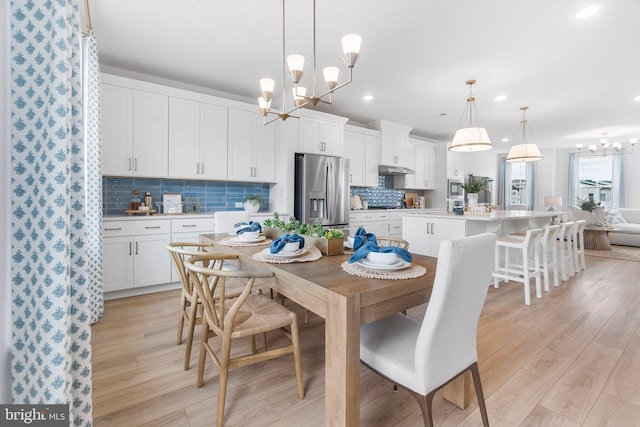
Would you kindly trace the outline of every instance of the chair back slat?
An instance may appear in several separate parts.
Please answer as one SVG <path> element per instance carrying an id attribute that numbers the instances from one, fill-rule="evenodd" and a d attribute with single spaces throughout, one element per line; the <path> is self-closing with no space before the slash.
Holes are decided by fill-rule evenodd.
<path id="1" fill-rule="evenodd" d="M 388 236 L 377 236 L 378 245 L 382 247 L 383 246 L 391 246 L 398 247 L 404 249 L 409 249 L 409 242 L 406 240 L 400 238 Z"/>

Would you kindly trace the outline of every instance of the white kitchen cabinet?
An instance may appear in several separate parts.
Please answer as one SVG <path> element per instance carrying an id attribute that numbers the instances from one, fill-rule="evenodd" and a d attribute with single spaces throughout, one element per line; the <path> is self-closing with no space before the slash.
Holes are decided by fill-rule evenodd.
<path id="1" fill-rule="evenodd" d="M 233 181 L 258 182 L 276 182 L 275 159 L 276 144 L 275 137 L 275 125 L 263 125 L 263 118 L 259 114 L 241 110 L 229 109 L 228 114 L 228 180 Z"/>
<path id="2" fill-rule="evenodd" d="M 393 166 L 408 167 L 407 146 L 411 127 L 382 120 L 368 124 L 368 127 L 379 130 L 381 139 L 380 152 L 380 164 L 384 165 Z"/>
<path id="3" fill-rule="evenodd" d="M 409 139 L 407 147 L 408 159 L 407 167 L 414 170 L 415 174 L 399 175 L 394 176 L 394 187 L 400 189 L 409 189 L 426 190 L 435 188 L 436 149 L 432 144 L 413 139 Z"/>
<path id="4" fill-rule="evenodd" d="M 200 235 L 203 234 L 215 233 L 215 217 L 202 217 L 190 216 L 186 218 L 174 219 L 171 220 L 171 242 L 200 242 Z M 181 280 L 172 262 L 171 265 L 171 278 L 172 282 L 178 282 Z"/>
<path id="5" fill-rule="evenodd" d="M 343 143 L 344 125 L 314 118 L 300 117 L 299 132 L 300 132 L 299 143 L 299 148 L 300 152 L 316 154 L 332 155 L 342 157 L 343 155 Z"/>
<path id="6" fill-rule="evenodd" d="M 102 115 L 101 119 L 103 170 L 103 175 L 114 176 L 166 177 L 168 172 L 168 96 L 150 92 L 103 83 L 101 87 Z"/>
<path id="7" fill-rule="evenodd" d="M 359 130 L 354 127 L 349 127 L 344 133 L 346 157 L 350 160 L 350 186 L 365 187 L 374 187 L 378 185 L 378 166 L 380 163 L 380 139 L 379 132 L 365 129 Z"/>
<path id="8" fill-rule="evenodd" d="M 227 176 L 227 108 L 215 105 L 181 98 L 171 97 L 169 101 L 169 176 L 176 178 L 187 178 L 218 180 L 225 180 Z"/>
<path id="9" fill-rule="evenodd" d="M 171 241 L 170 224 L 168 220 L 139 220 L 137 221 L 104 221 L 103 228 L 103 254 L 104 292 L 168 283 L 171 281 L 171 261 L 166 246 Z"/>
<path id="10" fill-rule="evenodd" d="M 349 231 L 352 236 L 360 226 L 368 232 L 374 233 L 377 236 L 384 236 L 401 237 L 402 233 L 401 223 L 402 225 L 401 213 L 392 210 L 379 212 L 373 211 L 351 211 L 349 217 Z"/>
<path id="11" fill-rule="evenodd" d="M 404 216 L 402 219 L 402 238 L 410 243 L 410 251 L 417 254 L 435 257 L 437 258 L 440 244 L 444 240 L 450 240 L 463 238 L 466 234 L 466 221 L 462 220 L 453 219 L 412 216 Z"/>

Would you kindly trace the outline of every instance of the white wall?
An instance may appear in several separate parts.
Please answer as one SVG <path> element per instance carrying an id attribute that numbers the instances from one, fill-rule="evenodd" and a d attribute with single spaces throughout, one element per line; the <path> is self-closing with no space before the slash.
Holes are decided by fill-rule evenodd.
<path id="1" fill-rule="evenodd" d="M 0 102 L 0 206 L 4 207 L 0 212 L 0 236 L 11 236 L 11 231 L 9 210 L 10 202 L 9 194 L 10 176 L 10 139 L 9 122 L 10 88 L 9 81 L 10 77 L 9 60 L 9 35 L 10 23 L 9 2 L 3 1 L 0 4 L 0 16 L 2 20 L 0 26 L 0 64 L 5 64 L 0 69 L 0 91 L 3 95 Z M 0 403 L 10 403 L 11 399 L 10 386 L 10 374 L 11 326 L 11 291 L 10 268 L 10 257 L 11 239 L 6 238 L 0 239 L 0 250 Z"/>

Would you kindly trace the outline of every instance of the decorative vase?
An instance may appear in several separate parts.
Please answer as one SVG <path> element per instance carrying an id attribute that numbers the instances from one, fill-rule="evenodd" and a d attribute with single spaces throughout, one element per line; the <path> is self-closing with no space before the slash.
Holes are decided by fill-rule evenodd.
<path id="1" fill-rule="evenodd" d="M 259 211 L 260 207 L 260 203 L 249 201 L 245 201 L 243 205 L 245 211 L 246 211 L 250 213 L 256 213 Z"/>
<path id="2" fill-rule="evenodd" d="M 468 193 L 467 196 L 468 203 L 468 207 L 477 207 L 478 205 L 478 193 Z"/>

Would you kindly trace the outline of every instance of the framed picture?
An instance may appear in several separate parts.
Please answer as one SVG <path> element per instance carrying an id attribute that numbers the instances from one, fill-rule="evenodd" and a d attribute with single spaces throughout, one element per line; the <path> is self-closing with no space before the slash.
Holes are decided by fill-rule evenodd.
<path id="1" fill-rule="evenodd" d="M 163 196 L 163 212 L 168 214 L 173 213 L 182 213 L 182 194 L 178 194 L 164 193 Z"/>

